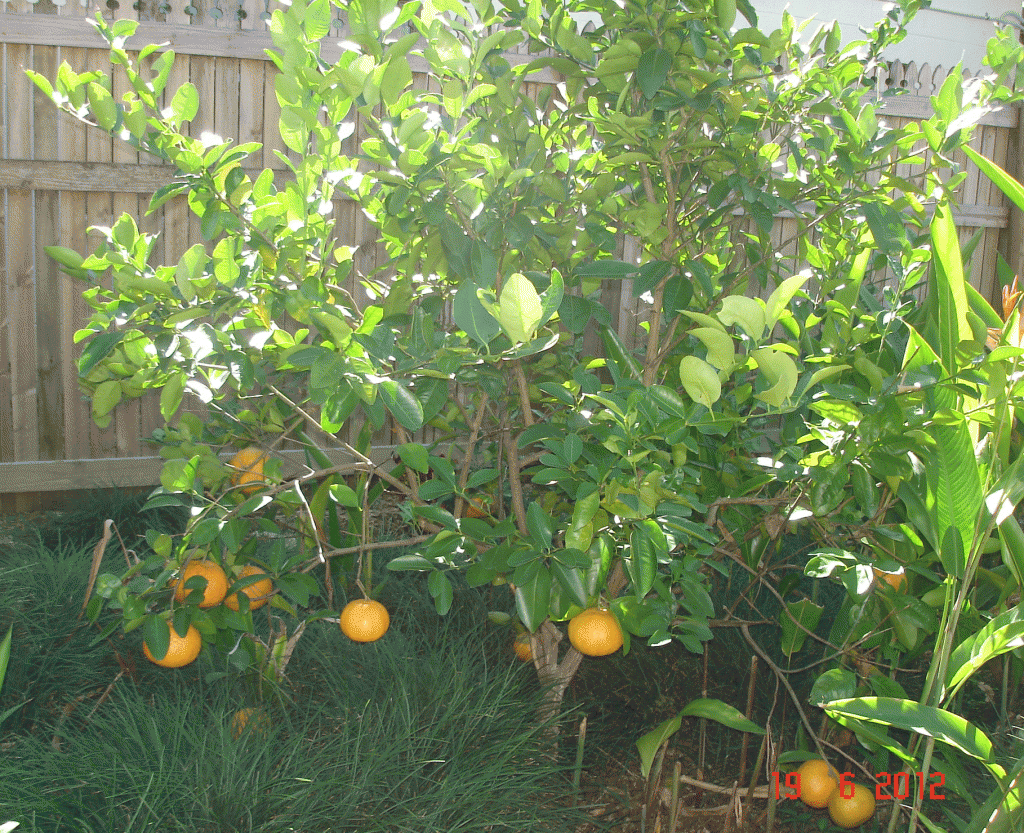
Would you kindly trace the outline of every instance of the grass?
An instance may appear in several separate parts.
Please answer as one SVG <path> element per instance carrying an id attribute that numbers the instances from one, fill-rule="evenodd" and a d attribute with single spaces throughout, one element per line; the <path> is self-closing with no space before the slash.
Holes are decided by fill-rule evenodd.
<path id="1" fill-rule="evenodd" d="M 67 544 L 51 549 L 41 543 L 6 552 L 0 563 L 0 627 L 14 623 L 14 648 L 0 707 L 29 701 L 0 728 L 0 821 L 19 821 L 18 833 L 186 833 L 340 833 L 434 833 L 438 831 L 570 831 L 582 824 L 584 811 L 574 809 L 568 772 L 544 754 L 546 738 L 535 720 L 537 695 L 531 673 L 508 657 L 508 633 L 488 627 L 480 598 L 462 588 L 459 605 L 448 618 L 437 618 L 417 577 L 392 577 L 384 595 L 395 612 L 391 631 L 378 643 L 360 646 L 345 639 L 335 624 L 322 621 L 309 625 L 291 661 L 285 696 L 263 706 L 271 718 L 264 725 L 233 738 L 230 718 L 246 701 L 243 687 L 208 656 L 177 672 L 159 669 L 141 659 L 138 632 L 93 644 L 97 632 L 76 621 L 87 579 L 91 548 Z"/>

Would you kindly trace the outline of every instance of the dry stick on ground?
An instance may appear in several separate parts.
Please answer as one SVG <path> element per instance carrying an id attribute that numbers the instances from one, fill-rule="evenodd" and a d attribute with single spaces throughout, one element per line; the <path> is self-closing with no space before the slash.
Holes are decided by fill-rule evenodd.
<path id="1" fill-rule="evenodd" d="M 93 591 L 107 543 L 109 542 L 111 535 L 111 528 L 114 522 L 110 518 L 104 521 L 103 534 L 101 540 L 96 544 L 94 548 L 89 578 L 82 606 L 76 618 L 80 619 L 86 608 Z"/>

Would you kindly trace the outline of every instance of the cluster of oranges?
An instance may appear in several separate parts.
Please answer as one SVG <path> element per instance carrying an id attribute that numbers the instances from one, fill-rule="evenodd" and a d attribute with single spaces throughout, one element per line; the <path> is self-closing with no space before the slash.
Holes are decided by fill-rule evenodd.
<path id="1" fill-rule="evenodd" d="M 240 610 L 239 597 L 244 594 L 249 599 L 249 609 L 254 610 L 266 604 L 273 593 L 273 581 L 263 570 L 254 565 L 243 565 L 237 575 L 237 579 L 263 576 L 232 593 L 228 593 L 230 584 L 228 576 L 224 569 L 214 561 L 205 558 L 190 560 L 181 571 L 174 585 L 174 599 L 181 604 L 190 598 L 195 601 L 198 594 L 202 593 L 197 602 L 198 608 L 207 609 L 222 604 L 236 612 Z M 168 623 L 169 643 L 166 655 L 158 659 L 151 654 L 148 645 L 143 644 L 143 652 L 147 659 L 162 667 L 177 668 L 187 665 L 197 658 L 203 642 L 196 627 L 190 624 L 185 634 L 180 636 Z M 197 581 L 186 587 L 187 582 L 197 577 L 206 581 L 203 587 L 196 587 Z"/>
<path id="2" fill-rule="evenodd" d="M 799 778 L 798 798 L 808 806 L 818 809 L 826 808 L 833 822 L 841 828 L 851 829 L 864 823 L 873 815 L 875 808 L 874 790 L 864 784 L 852 783 L 845 784 L 841 787 L 839 773 L 827 762 L 820 759 L 812 759 L 803 763 L 797 771 Z"/>

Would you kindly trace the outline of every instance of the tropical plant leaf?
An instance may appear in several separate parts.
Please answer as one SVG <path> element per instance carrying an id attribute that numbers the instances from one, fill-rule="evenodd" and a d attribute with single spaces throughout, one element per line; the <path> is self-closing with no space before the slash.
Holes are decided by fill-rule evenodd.
<path id="1" fill-rule="evenodd" d="M 1024 608 L 1020 605 L 997 616 L 974 634 L 961 642 L 950 654 L 947 672 L 947 698 L 953 696 L 964 682 L 987 662 L 994 658 L 1024 645 Z"/>
<path id="2" fill-rule="evenodd" d="M 762 735 L 767 734 L 765 729 L 747 718 L 737 709 L 728 703 L 712 698 L 702 698 L 692 701 L 686 705 L 680 713 L 681 717 L 697 717 L 712 720 L 730 728 L 746 733 Z"/>
<path id="3" fill-rule="evenodd" d="M 1005 778 L 1005 771 L 993 758 L 992 742 L 984 732 L 959 715 L 936 707 L 929 706 L 907 699 L 875 697 L 845 699 L 822 704 L 822 708 L 831 716 L 843 716 L 894 727 L 907 731 L 932 737 L 978 760 L 998 778 Z"/>

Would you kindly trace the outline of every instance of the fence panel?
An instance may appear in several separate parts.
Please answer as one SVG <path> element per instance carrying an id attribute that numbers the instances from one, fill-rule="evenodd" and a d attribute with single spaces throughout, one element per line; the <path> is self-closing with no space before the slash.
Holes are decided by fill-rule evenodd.
<path id="1" fill-rule="evenodd" d="M 33 509 L 47 492 L 108 485 L 144 486 L 155 482 L 160 463 L 143 439 L 162 423 L 155 395 L 117 406 L 109 429 L 97 429 L 77 384 L 75 331 L 86 325 L 90 311 L 80 295 L 83 287 L 60 273 L 42 250 L 55 241 L 86 254 L 99 243 L 99 235 L 85 231 L 88 226 L 109 226 L 123 211 L 132 214 L 144 230 L 162 234 L 158 255 L 164 263 L 174 262 L 190 246 L 203 238 L 183 198 L 171 200 L 150 217 L 144 216 L 150 195 L 171 177 L 172 169 L 58 112 L 30 83 L 22 71 L 27 67 L 52 77 L 63 60 L 76 71 L 110 71 L 107 49 L 83 19 L 92 14 L 82 0 L 7 0 L 0 3 L 0 175 L 4 213 L 0 218 L 0 511 Z M 266 26 L 277 0 L 107 0 L 105 14 L 140 20 L 139 32 L 128 44 L 137 49 L 147 42 L 169 42 L 178 55 L 166 90 L 191 80 L 200 94 L 200 110 L 189 129 L 192 136 L 208 130 L 226 138 L 260 142 L 265 146 L 250 162 L 286 171 L 275 150 L 286 152 L 276 130 L 280 111 L 273 88 L 274 68 L 263 51 L 273 44 Z M 971 267 L 971 281 L 989 298 L 998 292 L 995 267 L 1001 235 L 1010 218 L 1001 194 L 975 172 L 962 187 L 963 208 L 958 219 L 964 241 L 980 229 L 983 235 Z M 929 99 L 946 76 L 942 68 L 896 64 L 879 83 L 880 90 L 898 88 L 909 93 L 886 104 L 887 119 L 897 124 L 929 115 Z M 383 264 L 384 253 L 374 242 L 372 226 L 351 201 L 338 199 L 334 211 L 338 240 L 359 247 L 359 269 L 366 273 Z M 976 133 L 973 146 L 1005 167 L 1016 141 L 1017 110 L 993 114 Z M 635 336 L 643 310 L 626 281 L 606 285 L 602 298 L 627 342 Z M 797 224 L 781 217 L 774 228 L 778 240 L 791 240 Z M 782 253 L 798 268 L 795 242 Z M 386 447 L 396 439 L 388 430 L 377 439 Z M 416 81 L 422 81 L 422 67 L 412 58 Z M 556 82 L 551 75 L 538 77 L 537 85 Z M 518 62 L 530 59 L 518 52 L 508 57 Z M 634 253 L 627 240 L 622 256 Z M 343 36 L 340 20 L 334 34 Z"/>

